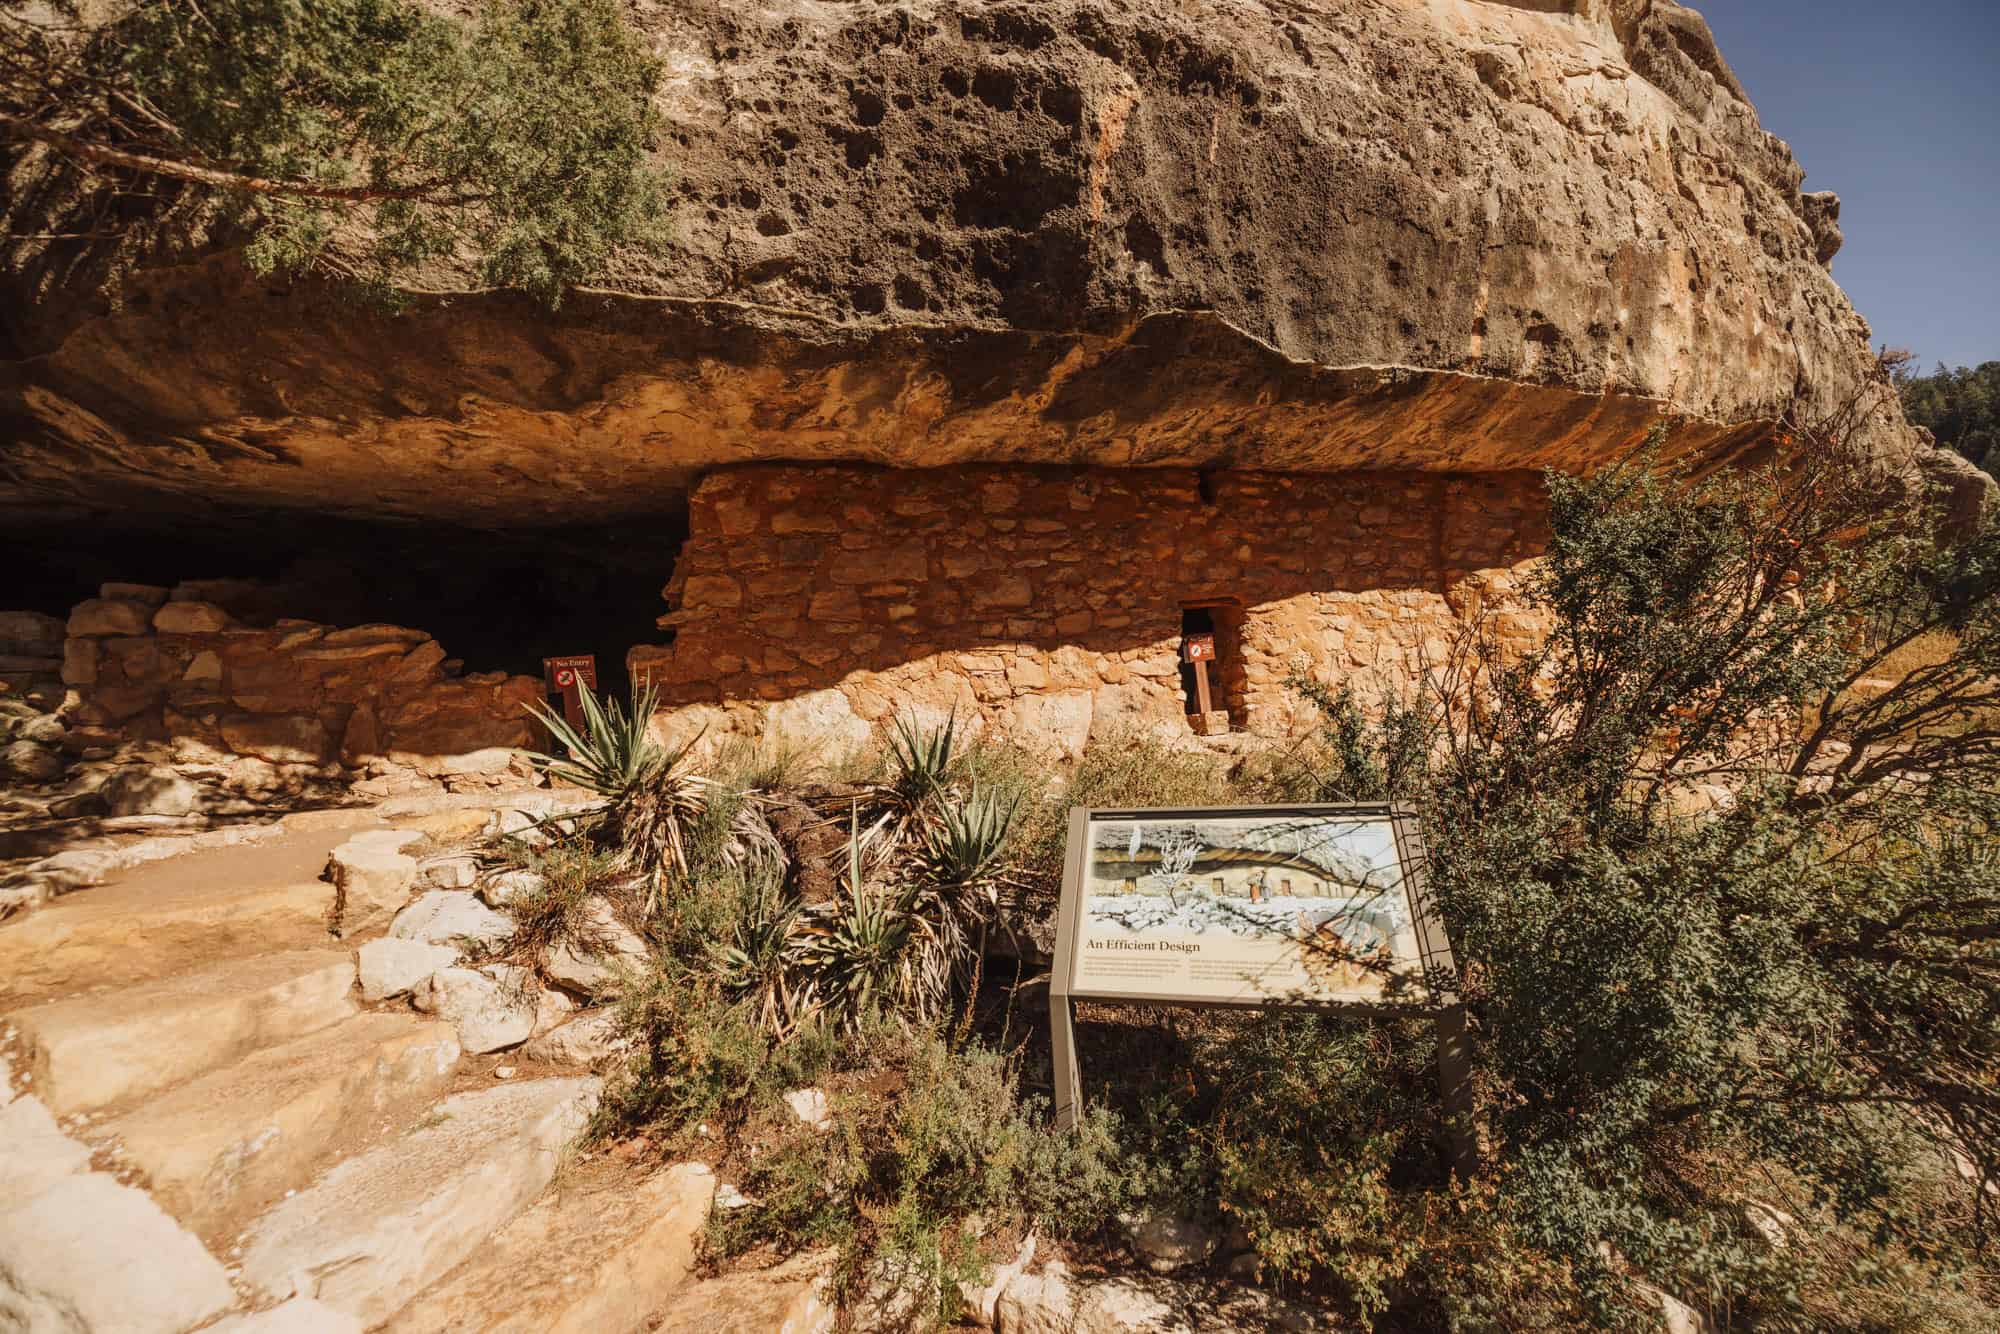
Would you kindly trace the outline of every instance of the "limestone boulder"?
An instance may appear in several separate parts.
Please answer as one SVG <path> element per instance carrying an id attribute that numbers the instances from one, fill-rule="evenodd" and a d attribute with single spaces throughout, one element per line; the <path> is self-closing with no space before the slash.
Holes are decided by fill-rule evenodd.
<path id="1" fill-rule="evenodd" d="M 1204 1263 L 1215 1254 L 1218 1243 L 1216 1231 L 1200 1222 L 1163 1215 L 1120 1217 L 1135 1255 L 1155 1273 L 1167 1274 L 1190 1266 Z"/>
<path id="2" fill-rule="evenodd" d="M 21 718 L 13 729 L 13 739 L 29 741 L 46 746 L 60 746 L 65 740 L 67 731 L 58 715 L 44 713 L 33 713 Z"/>
<path id="3" fill-rule="evenodd" d="M 419 1010 L 436 1015 L 456 1027 L 463 1049 L 479 1055 L 518 1045 L 532 1036 L 537 1016 L 536 989 L 533 979 L 523 968 L 496 966 L 481 970 L 460 967 L 440 968 L 413 989 L 413 1002 Z"/>
<path id="4" fill-rule="evenodd" d="M 480 868 L 478 858 L 471 854 L 449 854 L 426 859 L 420 864 L 419 877 L 423 883 L 437 889 L 461 890 L 470 889 L 476 884 Z"/>
<path id="5" fill-rule="evenodd" d="M 813 1130 L 822 1132 L 831 1129 L 833 1122 L 829 1103 L 824 1091 L 817 1088 L 803 1088 L 787 1092 L 782 1099 L 797 1121 Z"/>
<path id="6" fill-rule="evenodd" d="M 79 603 L 72 611 L 67 624 L 67 635 L 72 638 L 93 638 L 142 636 L 151 632 L 152 606 L 144 602 L 121 598 L 98 598 Z"/>
<path id="7" fill-rule="evenodd" d="M 365 942 L 356 952 L 357 972 L 362 999 L 368 1002 L 377 1002 L 412 993 L 440 969 L 455 966 L 461 953 L 454 945 L 388 937 Z"/>
<path id="8" fill-rule="evenodd" d="M 570 1020 L 536 1037 L 522 1048 L 522 1054 L 528 1059 L 551 1064 L 584 1067 L 604 1072 L 623 1049 L 615 1013 L 601 1009 Z"/>
<path id="9" fill-rule="evenodd" d="M 196 601 L 172 601 L 163 605 L 153 614 L 152 627 L 157 633 L 174 635 L 215 634 L 229 628 L 234 622 L 224 609 L 212 603 Z"/>
<path id="10" fill-rule="evenodd" d="M 578 1008 L 576 1002 L 566 993 L 556 988 L 547 988 L 539 991 L 536 997 L 536 1013 L 530 1039 L 538 1038 L 551 1033 L 566 1023 Z"/>
<path id="11" fill-rule="evenodd" d="M 513 934 L 516 925 L 511 917 L 488 908 L 472 894 L 449 890 L 431 890 L 422 894 L 397 914 L 389 930 L 390 937 L 427 943 L 456 945 L 462 949 L 488 948 L 504 944 Z"/>
<path id="12" fill-rule="evenodd" d="M 31 782 L 47 782 L 60 776 L 67 766 L 61 752 L 53 747 L 28 740 L 15 740 L 0 749 L 0 773 L 13 780 Z"/>
<path id="13" fill-rule="evenodd" d="M 586 904 L 574 934 L 549 951 L 543 967 L 552 981 L 588 996 L 606 994 L 617 985 L 621 977 L 643 968 L 649 956 L 643 938 L 618 918 L 610 903 L 594 897 Z"/>
<path id="14" fill-rule="evenodd" d="M 966 1318 L 979 1328 L 991 1329 L 995 1328 L 997 1304 L 1002 1294 L 1032 1264 L 1038 1245 L 1037 1237 L 1031 1232 L 1026 1236 L 1012 1259 L 994 1267 L 979 1281 L 960 1281 L 961 1309 Z"/>
<path id="15" fill-rule="evenodd" d="M 544 877 L 535 872 L 526 870 L 512 870 L 491 875 L 480 884 L 478 893 L 485 902 L 497 908 L 510 907 L 522 899 L 531 898 L 541 893 L 545 885 Z"/>
<path id="16" fill-rule="evenodd" d="M 323 877 L 334 885 L 336 910 L 330 916 L 338 928 L 351 930 L 386 918 L 404 908 L 416 879 L 419 863 L 403 850 L 423 839 L 422 832 L 411 830 L 378 830 L 356 835 L 333 849 Z"/>
<path id="17" fill-rule="evenodd" d="M 182 1331 L 233 1307 L 237 1297 L 222 1266 L 194 1238 L 168 1217 L 147 1195 L 99 1172 L 66 1178 L 23 1205 L 0 1214 L 0 1325 L 25 1331 L 77 1331 L 83 1334 L 117 1331 Z"/>
<path id="18" fill-rule="evenodd" d="M 165 816 L 184 816 L 199 812 L 205 804 L 205 795 L 199 786 L 173 769 L 151 766 L 122 769 L 115 773 L 97 790 L 107 813 L 114 816 L 160 815 Z"/>

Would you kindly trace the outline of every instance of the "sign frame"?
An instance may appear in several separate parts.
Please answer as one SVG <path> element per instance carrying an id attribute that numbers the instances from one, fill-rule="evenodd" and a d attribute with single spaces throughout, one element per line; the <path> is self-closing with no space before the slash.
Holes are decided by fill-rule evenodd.
<path id="1" fill-rule="evenodd" d="M 1074 1128 L 1082 1116 L 1083 1094 L 1074 1033 L 1077 1003 L 1245 1010 L 1281 1009 L 1355 1015 L 1431 1015 L 1437 1023 L 1439 1082 L 1446 1109 L 1448 1145 L 1456 1169 L 1468 1174 L 1477 1159 L 1471 1120 L 1469 1068 L 1464 1011 L 1455 992 L 1437 981 L 1455 976 L 1456 965 L 1450 942 L 1426 886 L 1424 841 L 1417 809 L 1406 803 L 1382 802 L 1189 808 L 1071 808 L 1050 983 L 1050 1010 L 1056 1127 L 1063 1132 Z M 1291 817 L 1389 821 L 1429 996 L 1425 1002 L 1376 1002 L 1269 999 L 1221 999 L 1205 996 L 1074 989 L 1080 924 L 1090 852 L 1089 831 L 1093 821 L 1106 818 L 1162 822 Z"/>

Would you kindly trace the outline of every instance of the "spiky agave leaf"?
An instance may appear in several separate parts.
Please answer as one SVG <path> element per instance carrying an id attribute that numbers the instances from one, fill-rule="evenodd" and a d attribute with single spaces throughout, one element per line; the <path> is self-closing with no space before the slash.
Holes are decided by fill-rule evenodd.
<path id="1" fill-rule="evenodd" d="M 927 729 L 910 716 L 901 713 L 895 717 L 889 741 L 891 756 L 898 772 L 890 787 L 908 803 L 914 804 L 942 786 L 961 757 L 956 744 L 957 731 L 956 706 L 939 727 Z"/>
<path id="2" fill-rule="evenodd" d="M 933 818 L 926 822 L 920 839 L 919 860 L 928 878 L 943 886 L 971 886 L 986 878 L 997 868 L 1021 800 L 1004 801 L 995 793 L 980 793 L 976 786 L 963 801 L 940 801 Z"/>
<path id="3" fill-rule="evenodd" d="M 613 801 L 645 783 L 675 763 L 687 747 L 671 751 L 652 738 L 648 727 L 657 703 L 657 689 L 650 684 L 633 690 L 630 713 L 616 701 L 602 702 L 593 690 L 579 694 L 586 725 L 580 733 L 560 714 L 538 702 L 528 705 L 530 712 L 547 727 L 566 755 L 531 754 L 532 763 L 551 778 L 577 785 Z"/>
<path id="4" fill-rule="evenodd" d="M 871 1016 L 889 1007 L 921 1010 L 922 990 L 909 947 L 918 923 L 913 911 L 918 891 L 914 885 L 898 891 L 870 883 L 868 850 L 890 822 L 885 815 L 865 831 L 860 827 L 858 804 L 851 809 L 844 894 L 840 903 L 812 912 L 801 929 L 800 965 L 810 978 L 816 1001 L 852 1032 Z"/>
<path id="5" fill-rule="evenodd" d="M 750 1002 L 761 1026 L 778 1039 L 787 1036 L 801 1019 L 814 1008 L 816 999 L 810 976 L 799 966 L 803 950 L 799 907 L 766 896 L 737 927 L 732 941 L 719 952 L 718 971 L 723 988 L 736 999 Z"/>
<path id="6" fill-rule="evenodd" d="M 649 917 L 658 907 L 661 877 L 686 875 L 689 832 L 707 808 L 712 784 L 693 769 L 693 750 L 700 736 L 670 748 L 653 739 L 648 728 L 659 697 L 651 684 L 633 690 L 630 713 L 616 702 L 604 703 L 588 690 L 580 695 L 587 728 L 581 732 L 545 706 L 530 706 L 568 753 L 563 757 L 544 754 L 533 756 L 536 765 L 552 778 L 580 785 L 606 799 L 601 830 L 646 886 L 645 911 Z"/>

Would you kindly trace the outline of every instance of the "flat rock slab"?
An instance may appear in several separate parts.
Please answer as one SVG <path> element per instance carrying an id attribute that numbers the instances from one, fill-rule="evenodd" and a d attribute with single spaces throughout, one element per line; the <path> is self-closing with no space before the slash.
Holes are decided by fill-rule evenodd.
<path id="1" fill-rule="evenodd" d="M 646 1328 L 649 1317 L 675 1295 L 688 1276 L 715 1191 L 715 1176 L 705 1164 L 689 1163 L 659 1172 L 635 1187 L 624 1177 L 584 1187 L 568 1183 L 540 1200 L 496 1234 L 475 1255 L 387 1323 L 385 1334 L 624 1334 Z"/>
<path id="2" fill-rule="evenodd" d="M 264 841 L 200 848 L 200 834 L 182 854 L 108 873 L 105 884 L 66 896 L 28 916 L 0 926 L 0 1005 L 7 1008 L 104 985 L 145 981 L 254 953 L 311 948 L 329 943 L 325 922 L 328 888 L 318 878 L 330 850 L 366 813 L 339 812 L 342 829 L 282 831 Z"/>
<path id="3" fill-rule="evenodd" d="M 340 1163 L 311 1187 L 277 1205 L 244 1235 L 242 1280 L 271 1299 L 309 1295 L 374 1327 L 472 1254 L 485 1240 L 533 1201 L 550 1182 L 564 1148 L 575 1138 L 594 1106 L 600 1081 L 589 1079 L 536 1080 L 447 1099 L 409 1135 Z"/>
<path id="4" fill-rule="evenodd" d="M 143 1193 L 99 1172 L 65 1179 L 26 1204 L 0 1214 L 0 1328 L 52 1334 L 174 1334 L 232 1307 L 237 1298 L 221 1265 Z"/>
<path id="5" fill-rule="evenodd" d="M 362 1015 L 252 1056 L 182 1087 L 100 1127 L 102 1135 L 123 1144 L 126 1160 L 146 1174 L 155 1197 L 175 1216 L 199 1234 L 210 1235 L 231 1219 L 249 1217 L 279 1199 L 287 1189 L 304 1186 L 320 1165 L 379 1136 L 385 1125 L 406 1126 L 448 1084 L 461 1053 L 451 1026 L 386 1012 Z"/>
<path id="6" fill-rule="evenodd" d="M 834 1265 L 834 1252 L 823 1251 L 802 1255 L 770 1269 L 733 1273 L 688 1287 L 656 1316 L 656 1328 L 663 1331 L 701 1331 L 705 1334 L 828 1334 L 835 1326 L 838 1311 L 822 1294 L 822 1280 Z"/>
<path id="7" fill-rule="evenodd" d="M 88 1147 L 62 1132 L 45 1106 L 35 1097 L 23 1095 L 0 1104 L 0 1212 L 26 1203 L 63 1179 L 87 1171 L 91 1154 Z"/>
<path id="8" fill-rule="evenodd" d="M 397 818 L 397 827 L 422 833 L 438 843 L 448 844 L 466 841 L 483 835 L 493 822 L 493 811 L 483 806 L 439 811 Z"/>
<path id="9" fill-rule="evenodd" d="M 295 1298 L 267 1310 L 231 1317 L 206 1328 L 201 1334 L 362 1334 L 363 1327 L 356 1318 L 308 1298 Z"/>
<path id="10" fill-rule="evenodd" d="M 104 1107 L 173 1087 L 264 1048 L 322 1029 L 354 1014 L 352 958 L 344 951 L 297 951 L 255 957 L 104 994 L 83 996 L 30 1009 L 13 1016 L 29 1048 L 34 1091 L 59 1115 Z"/>

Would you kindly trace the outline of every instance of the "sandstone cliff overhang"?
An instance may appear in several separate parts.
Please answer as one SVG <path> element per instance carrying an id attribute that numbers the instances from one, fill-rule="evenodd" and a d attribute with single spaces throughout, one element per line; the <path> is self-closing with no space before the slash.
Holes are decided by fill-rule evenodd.
<path id="1" fill-rule="evenodd" d="M 11 525 L 283 509 L 526 527 L 677 508 L 701 470 L 757 460 L 1470 471 L 1588 465 L 1620 454 L 1664 417 L 1683 446 L 1728 455 L 1789 415 L 1831 415 L 1865 395 L 1872 371 L 1866 329 L 1824 269 L 1833 209 L 1800 193 L 1804 173 L 1757 119 L 1697 15 L 1666 0 L 1021 0 L 1017 3 L 662 0 L 640 17 L 670 71 L 662 94 L 679 194 L 675 244 L 659 257 L 633 258 L 553 315 L 513 296 L 439 289 L 398 317 L 370 313 L 311 283 L 256 280 L 221 246 L 171 239 L 15 243 L 7 267 L 10 361 L 0 369 L 0 511 Z M 1891 406 L 1862 427 L 1880 452 L 1907 458 L 1918 446 Z M 57 168 L 33 157 L 10 166 L 19 208 Z"/>

